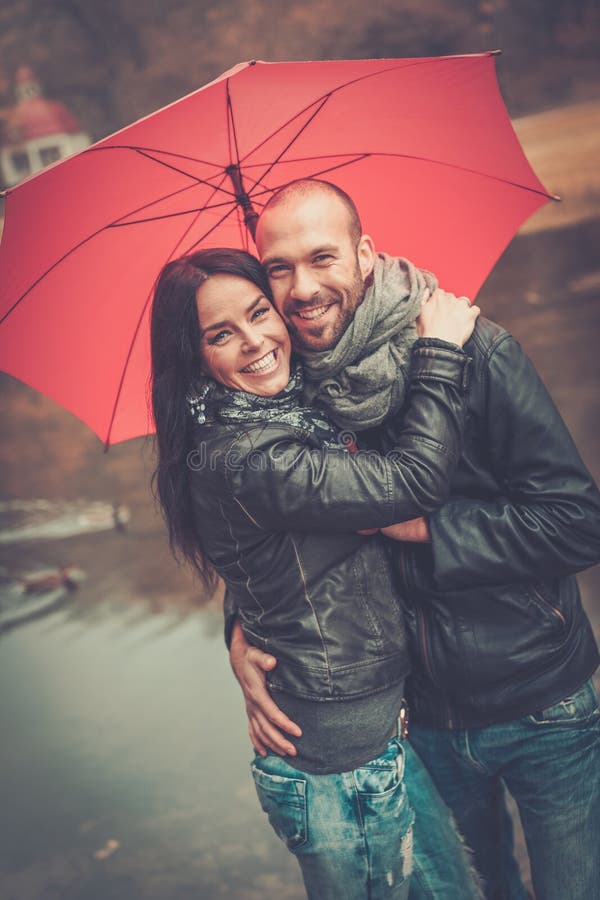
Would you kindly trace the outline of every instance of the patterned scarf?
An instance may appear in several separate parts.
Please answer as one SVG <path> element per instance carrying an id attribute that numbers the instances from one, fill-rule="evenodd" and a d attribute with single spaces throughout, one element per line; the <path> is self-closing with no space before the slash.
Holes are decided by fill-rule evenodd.
<path id="1" fill-rule="evenodd" d="M 344 446 L 344 440 L 327 416 L 320 409 L 303 406 L 304 379 L 302 365 L 298 362 L 292 369 L 290 380 L 286 387 L 275 396 L 265 397 L 227 387 L 211 378 L 204 378 L 192 387 L 187 397 L 188 408 L 193 418 L 199 425 L 216 423 L 245 425 L 256 423 L 283 423 L 299 431 L 303 439 L 313 438 L 317 445 Z"/>

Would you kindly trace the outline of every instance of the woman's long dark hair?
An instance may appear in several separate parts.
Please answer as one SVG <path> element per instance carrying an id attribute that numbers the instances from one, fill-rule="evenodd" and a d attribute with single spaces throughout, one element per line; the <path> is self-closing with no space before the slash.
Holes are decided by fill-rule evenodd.
<path id="1" fill-rule="evenodd" d="M 197 381 L 201 371 L 200 332 L 196 303 L 196 291 L 210 276 L 218 274 L 232 275 L 252 281 L 271 301 L 271 293 L 268 280 L 258 260 L 241 250 L 219 248 L 202 250 L 175 260 L 164 266 L 157 280 L 151 311 L 152 405 L 156 429 L 157 465 L 152 478 L 153 491 L 159 502 L 168 528 L 171 551 L 178 561 L 187 559 L 208 588 L 214 584 L 214 571 L 206 556 L 201 537 L 195 528 L 189 482 L 190 472 L 186 459 L 191 448 L 193 423 L 187 407 L 186 396 L 192 384 Z"/>

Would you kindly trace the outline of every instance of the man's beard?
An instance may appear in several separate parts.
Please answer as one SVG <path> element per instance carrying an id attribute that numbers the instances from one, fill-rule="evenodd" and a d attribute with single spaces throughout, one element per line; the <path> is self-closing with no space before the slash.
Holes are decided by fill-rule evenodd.
<path id="1" fill-rule="evenodd" d="M 366 287 L 357 264 L 350 287 L 344 292 L 336 289 L 327 289 L 315 296 L 311 305 L 293 302 L 287 306 L 284 317 L 291 336 L 294 348 L 299 352 L 321 352 L 330 350 L 335 347 L 350 324 L 357 308 L 364 298 Z M 313 325 L 305 326 L 299 331 L 295 323 L 295 313 L 299 310 L 307 311 L 314 308 L 335 303 L 337 307 L 337 315 L 334 323 L 328 322 L 321 324 L 317 319 Z M 322 337 L 329 328 L 332 332 L 328 340 Z"/>

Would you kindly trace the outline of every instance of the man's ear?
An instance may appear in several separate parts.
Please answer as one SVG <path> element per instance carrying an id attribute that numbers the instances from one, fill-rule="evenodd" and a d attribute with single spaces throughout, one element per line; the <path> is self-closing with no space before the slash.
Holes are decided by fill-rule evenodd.
<path id="1" fill-rule="evenodd" d="M 375 259 L 375 247 L 373 239 L 367 234 L 363 234 L 361 237 L 357 246 L 357 257 L 360 269 L 363 279 L 366 279 L 373 271 Z"/>

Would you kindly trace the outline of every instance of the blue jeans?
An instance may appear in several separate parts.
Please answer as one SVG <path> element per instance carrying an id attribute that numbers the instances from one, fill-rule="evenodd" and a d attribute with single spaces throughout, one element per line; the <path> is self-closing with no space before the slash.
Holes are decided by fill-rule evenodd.
<path id="1" fill-rule="evenodd" d="M 437 794 L 429 776 L 408 743 L 393 738 L 381 756 L 352 771 L 329 775 L 311 775 L 295 769 L 279 756 L 255 757 L 252 769 L 260 803 L 276 833 L 298 859 L 309 900 L 406 900 L 410 889 L 410 900 L 473 900 L 480 895 L 472 880 L 469 865 L 446 808 Z M 419 805 L 416 822 L 413 829 L 413 806 Z"/>
<path id="2" fill-rule="evenodd" d="M 295 769 L 279 756 L 255 757 L 252 770 L 260 803 L 276 833 L 298 860 L 309 900 L 407 900 L 412 862 L 412 832 L 413 814 L 403 783 L 404 754 L 401 742 L 394 737 L 381 756 L 352 771 L 327 775 L 311 775 Z"/>
<path id="3" fill-rule="evenodd" d="M 413 865 L 410 886 L 409 900 L 479 900 L 482 896 L 478 878 L 474 873 L 470 853 L 466 851 L 458 835 L 451 813 L 440 797 L 427 770 L 409 742 L 404 741 L 403 745 L 405 749 L 405 783 L 410 803 L 415 811 Z"/>
<path id="4" fill-rule="evenodd" d="M 411 723 L 411 742 L 428 768 L 441 795 L 452 811 L 461 832 L 474 853 L 475 863 L 484 880 L 487 900 L 523 900 L 527 897 L 513 853 L 512 823 L 505 804 L 504 785 L 510 791 L 519 809 L 531 865 L 533 886 L 537 900 L 589 900 L 600 897 L 600 712 L 592 681 L 556 705 L 516 720 L 478 729 L 446 731 Z"/>

